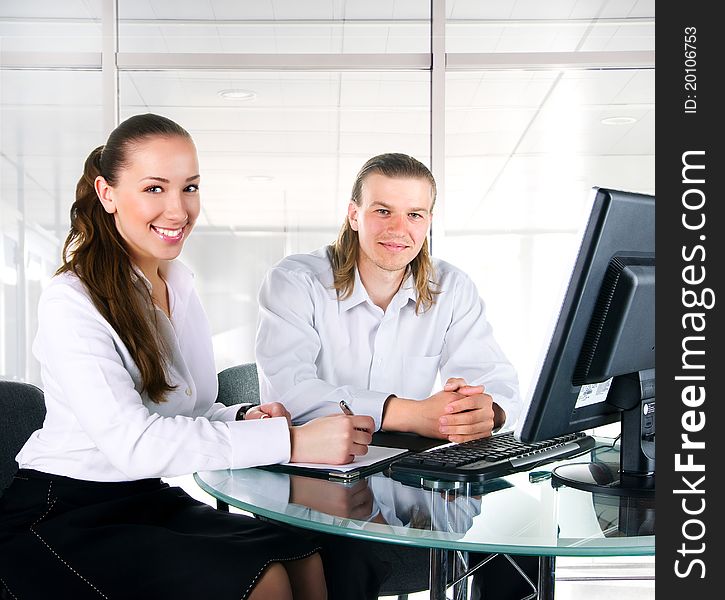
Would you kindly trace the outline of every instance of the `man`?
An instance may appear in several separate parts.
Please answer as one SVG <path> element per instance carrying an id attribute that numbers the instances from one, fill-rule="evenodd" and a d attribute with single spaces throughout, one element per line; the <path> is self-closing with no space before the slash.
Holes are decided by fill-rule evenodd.
<path id="1" fill-rule="evenodd" d="M 475 285 L 465 274 L 448 263 L 430 258 L 427 239 L 436 193 L 435 182 L 428 168 L 414 158 L 400 154 L 384 154 L 370 159 L 360 171 L 354 185 L 346 219 L 336 243 L 310 254 L 287 257 L 269 271 L 260 291 L 260 319 L 256 347 L 262 400 L 283 402 L 296 421 L 339 412 L 339 401 L 344 399 L 356 414 L 372 415 L 379 430 L 411 432 L 457 442 L 490 435 L 493 429 L 514 424 L 520 408 L 516 373 L 494 339 Z M 442 390 L 432 394 L 437 375 L 447 382 Z"/>
<path id="2" fill-rule="evenodd" d="M 295 421 L 306 421 L 318 416 L 340 412 L 339 401 L 344 400 L 356 414 L 372 415 L 377 429 L 406 432 L 458 442 L 487 436 L 500 427 L 512 428 L 520 410 L 517 374 L 495 341 L 477 290 L 468 276 L 450 264 L 430 257 L 427 242 L 437 190 L 432 174 L 422 163 L 404 154 L 385 154 L 369 159 L 357 175 L 344 224 L 335 243 L 312 253 L 287 257 L 269 271 L 259 293 L 260 319 L 255 346 L 262 402 L 282 401 Z M 506 561 L 501 561 L 502 568 L 511 569 L 512 576 L 475 577 L 473 598 L 477 598 L 485 586 L 487 598 L 518 598 L 530 591 Z M 525 568 L 530 577 L 536 578 L 536 559 L 530 559 Z M 437 376 L 446 384 L 436 391 Z"/>

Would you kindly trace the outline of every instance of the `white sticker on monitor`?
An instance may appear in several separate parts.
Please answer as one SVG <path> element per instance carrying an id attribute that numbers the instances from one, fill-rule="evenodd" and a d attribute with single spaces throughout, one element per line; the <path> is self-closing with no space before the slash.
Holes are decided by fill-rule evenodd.
<path id="1" fill-rule="evenodd" d="M 575 409 L 594 404 L 600 403 L 605 401 L 613 380 L 613 377 L 603 382 L 595 384 L 587 384 L 582 386 L 575 405 Z"/>

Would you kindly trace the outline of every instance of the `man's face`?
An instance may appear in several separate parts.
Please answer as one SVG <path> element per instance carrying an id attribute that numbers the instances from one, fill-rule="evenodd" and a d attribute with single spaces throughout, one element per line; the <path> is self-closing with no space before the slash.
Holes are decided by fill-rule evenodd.
<path id="1" fill-rule="evenodd" d="M 386 271 L 395 272 L 403 270 L 418 255 L 429 231 L 432 215 L 431 185 L 425 178 L 391 178 L 374 172 L 365 178 L 363 183 L 360 206 L 351 201 L 348 208 L 348 218 L 352 229 L 358 232 L 360 248 L 359 261 Z"/>

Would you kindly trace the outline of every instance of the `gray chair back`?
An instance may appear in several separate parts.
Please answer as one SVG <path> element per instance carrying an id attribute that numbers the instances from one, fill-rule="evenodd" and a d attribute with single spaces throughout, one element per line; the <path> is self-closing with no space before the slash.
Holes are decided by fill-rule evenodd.
<path id="1" fill-rule="evenodd" d="M 9 485 L 18 468 L 15 457 L 32 433 L 42 427 L 46 412 L 43 393 L 41 389 L 31 384 L 15 381 L 0 380 L 0 496 Z"/>
<path id="2" fill-rule="evenodd" d="M 218 392 L 217 401 L 227 406 L 244 402 L 248 402 L 259 404 L 260 402 L 259 384 L 256 363 L 251 362 L 233 366 L 225 369 L 218 373 Z"/>

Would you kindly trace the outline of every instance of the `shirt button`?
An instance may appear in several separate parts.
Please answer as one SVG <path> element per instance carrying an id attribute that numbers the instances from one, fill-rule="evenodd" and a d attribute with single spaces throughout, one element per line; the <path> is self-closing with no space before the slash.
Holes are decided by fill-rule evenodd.
<path id="1" fill-rule="evenodd" d="M 187 387 L 185 391 L 185 392 L 187 396 L 191 396 L 192 394 L 192 389 L 189 387 Z"/>

